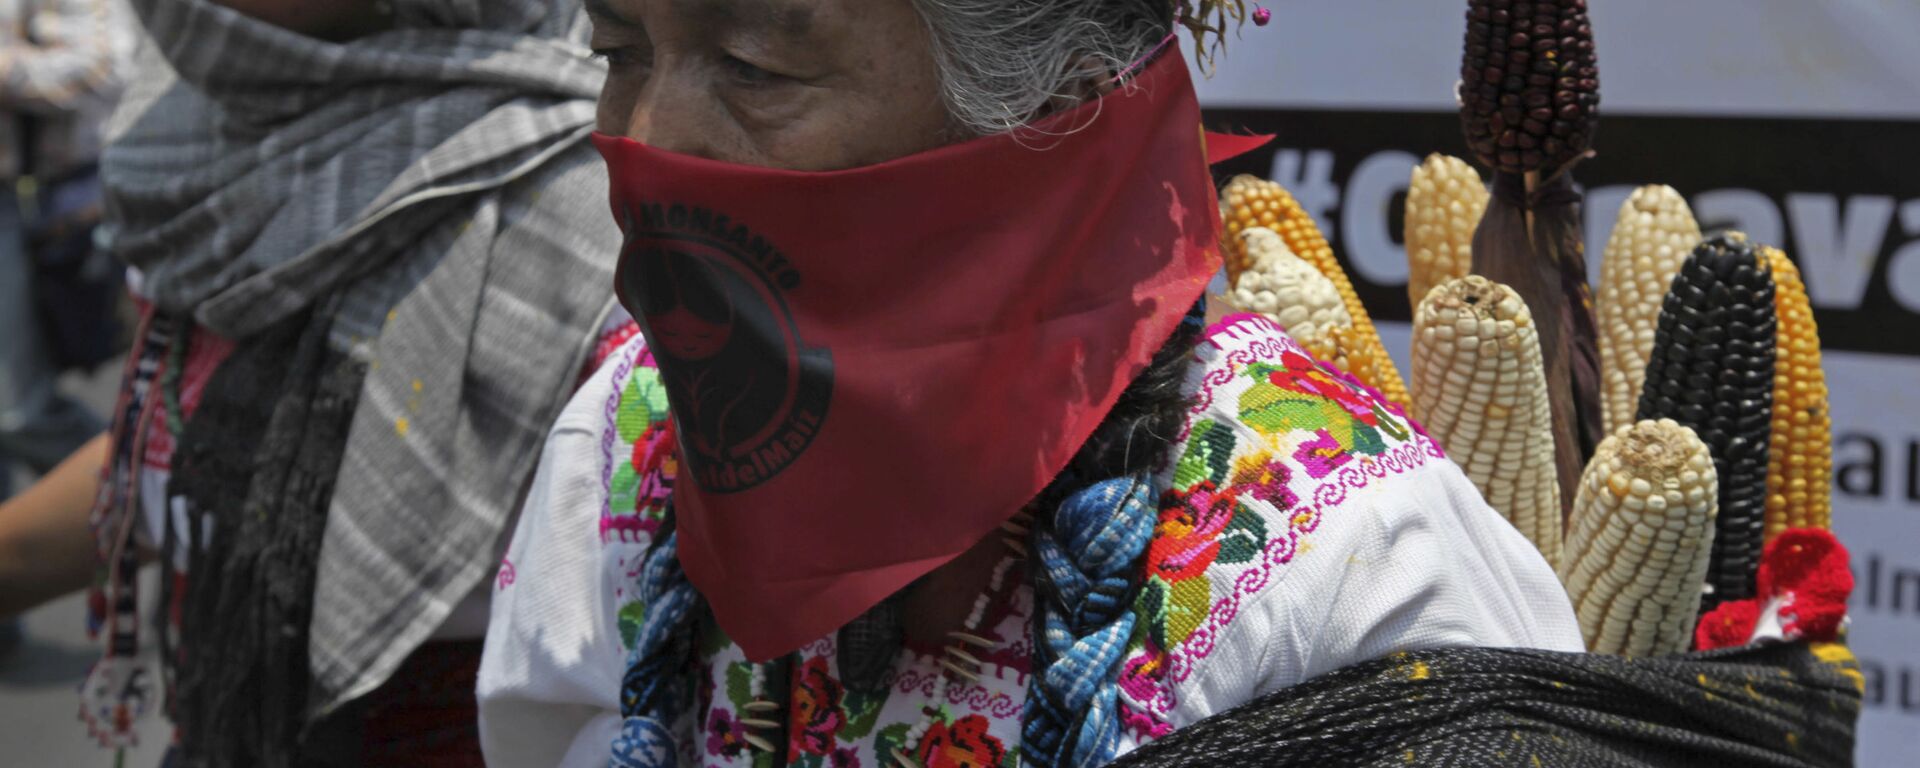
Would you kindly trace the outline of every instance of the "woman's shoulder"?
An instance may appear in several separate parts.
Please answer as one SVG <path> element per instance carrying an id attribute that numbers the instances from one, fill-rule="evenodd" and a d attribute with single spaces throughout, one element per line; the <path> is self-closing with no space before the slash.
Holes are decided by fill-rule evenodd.
<path id="1" fill-rule="evenodd" d="M 1445 453 L 1404 410 L 1361 382 L 1316 359 L 1275 324 L 1259 315 L 1235 315 L 1211 326 L 1196 347 L 1188 382 L 1193 404 L 1160 478 L 1163 492 L 1135 617 L 1142 626 L 1123 670 L 1122 688 L 1138 739 L 1147 739 L 1270 690 L 1373 655 L 1375 645 L 1398 643 L 1534 644 L 1499 627 L 1461 628 L 1465 623 L 1503 624 L 1535 608 L 1554 611 L 1551 599 L 1513 611 L 1481 609 L 1482 597 L 1469 595 L 1496 573 L 1529 593 L 1553 586 L 1553 575 L 1512 528 L 1486 507 Z M 1445 551 L 1468 561 L 1457 567 L 1413 561 Z M 1515 602 L 1497 584 L 1485 600 L 1504 606 Z M 1372 584 L 1378 595 L 1350 601 L 1357 584 Z M 1406 627 L 1387 627 L 1394 615 L 1405 619 Z"/>

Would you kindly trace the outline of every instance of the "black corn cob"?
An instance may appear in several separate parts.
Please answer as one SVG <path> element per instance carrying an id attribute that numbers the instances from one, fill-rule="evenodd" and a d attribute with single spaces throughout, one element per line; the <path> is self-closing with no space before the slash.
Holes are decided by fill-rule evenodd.
<path id="1" fill-rule="evenodd" d="M 1468 144 L 1483 164 L 1504 172 L 1557 171 L 1588 151 L 1596 123 L 1599 98 L 1596 59 L 1586 0 L 1470 0 L 1460 85 L 1461 117 Z"/>
<path id="2" fill-rule="evenodd" d="M 1719 504 L 1702 612 L 1724 601 L 1751 598 L 1763 540 L 1776 340 L 1775 288 L 1768 261 L 1740 232 L 1712 236 L 1695 248 L 1671 283 L 1661 311 L 1636 417 L 1640 420 L 1670 418 L 1694 430 L 1708 447 L 1718 476 Z"/>

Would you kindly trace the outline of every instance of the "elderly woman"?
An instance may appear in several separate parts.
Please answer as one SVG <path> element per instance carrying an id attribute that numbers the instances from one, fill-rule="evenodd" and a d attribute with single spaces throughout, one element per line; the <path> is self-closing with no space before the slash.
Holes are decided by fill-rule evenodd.
<path id="1" fill-rule="evenodd" d="M 614 307 L 610 282 L 618 231 L 602 213 L 605 172 L 587 139 L 605 67 L 587 59 L 585 15 L 577 3 L 542 0 L 133 0 L 151 40 L 103 161 L 114 254 L 131 264 L 143 316 L 111 430 L 0 515 L 0 582 L 10 609 L 86 585 L 98 562 L 104 579 L 93 603 L 108 649 L 84 687 L 84 713 L 105 744 L 125 743 L 140 712 L 164 701 L 178 728 L 177 765 L 479 765 L 472 690 L 492 568 L 548 426 L 582 378 Z M 135 615 L 140 553 L 159 550 L 166 622 L 152 632 Z M 166 675 L 141 668 L 158 646 Z"/>
<path id="2" fill-rule="evenodd" d="M 1543 558 L 1487 505 L 1416 423 L 1367 388 L 1315 362 L 1271 323 L 1245 315 L 1203 327 L 1202 287 L 1218 265 L 1218 222 L 1194 93 L 1173 35 L 1182 4 L 1159 0 L 589 0 L 594 46 L 611 68 L 599 101 L 597 140 L 613 174 L 613 214 L 626 233 L 616 286 L 646 333 L 618 350 L 558 418 L 498 578 L 479 689 L 483 743 L 491 765 L 936 765 L 1097 765 L 1207 717 L 1332 670 L 1399 651 L 1460 645 L 1580 650 L 1570 605 Z"/>

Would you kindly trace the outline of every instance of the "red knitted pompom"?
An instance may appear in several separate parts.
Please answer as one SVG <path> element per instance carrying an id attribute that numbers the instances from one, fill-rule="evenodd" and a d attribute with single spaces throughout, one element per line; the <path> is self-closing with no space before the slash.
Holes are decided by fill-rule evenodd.
<path id="1" fill-rule="evenodd" d="M 1853 578 L 1848 562 L 1848 553 L 1831 532 L 1823 529 L 1803 528 L 1784 531 L 1767 544 L 1760 563 L 1757 578 L 1757 594 L 1763 596 L 1795 593 L 1803 601 L 1809 598 L 1823 602 L 1844 604 L 1853 589 Z"/>
<path id="2" fill-rule="evenodd" d="M 1696 628 L 1695 650 L 1709 650 L 1746 645 L 1752 636 L 1758 621 L 1761 606 L 1758 600 L 1742 600 L 1722 603 L 1701 618 Z"/>

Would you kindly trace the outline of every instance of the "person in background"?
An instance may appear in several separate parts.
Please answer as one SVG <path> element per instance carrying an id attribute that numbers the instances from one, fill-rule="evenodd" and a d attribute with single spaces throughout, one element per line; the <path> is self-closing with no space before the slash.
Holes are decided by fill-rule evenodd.
<path id="1" fill-rule="evenodd" d="M 82 687 L 82 713 L 105 744 L 124 744 L 141 712 L 164 700 L 177 732 L 169 762 L 184 766 L 479 766 L 472 692 L 493 562 L 548 425 L 605 343 L 633 330 L 608 290 L 619 235 L 605 215 L 605 171 L 586 140 L 605 66 L 588 58 L 585 16 L 572 0 L 133 0 L 148 35 L 102 162 L 111 253 L 126 262 L 140 317 L 109 430 L 0 512 L 0 614 L 94 583 L 92 614 L 107 650 Z M 158 626 L 138 620 L 135 571 L 150 557 L 163 567 Z M 143 669 L 141 647 L 158 646 L 162 669 Z"/>
<path id="2" fill-rule="evenodd" d="M 115 0 L 0 0 L 0 501 L 12 495 L 12 483 L 18 468 L 43 474 L 101 430 L 101 419 L 55 386 L 61 369 L 96 364 L 111 352 L 113 304 L 106 280 L 85 281 L 82 271 L 105 272 L 92 244 L 101 199 L 97 170 L 103 121 L 118 95 L 126 57 L 131 49 L 131 22 Z M 20 639 L 17 619 L 0 623 L 0 652 Z"/>

